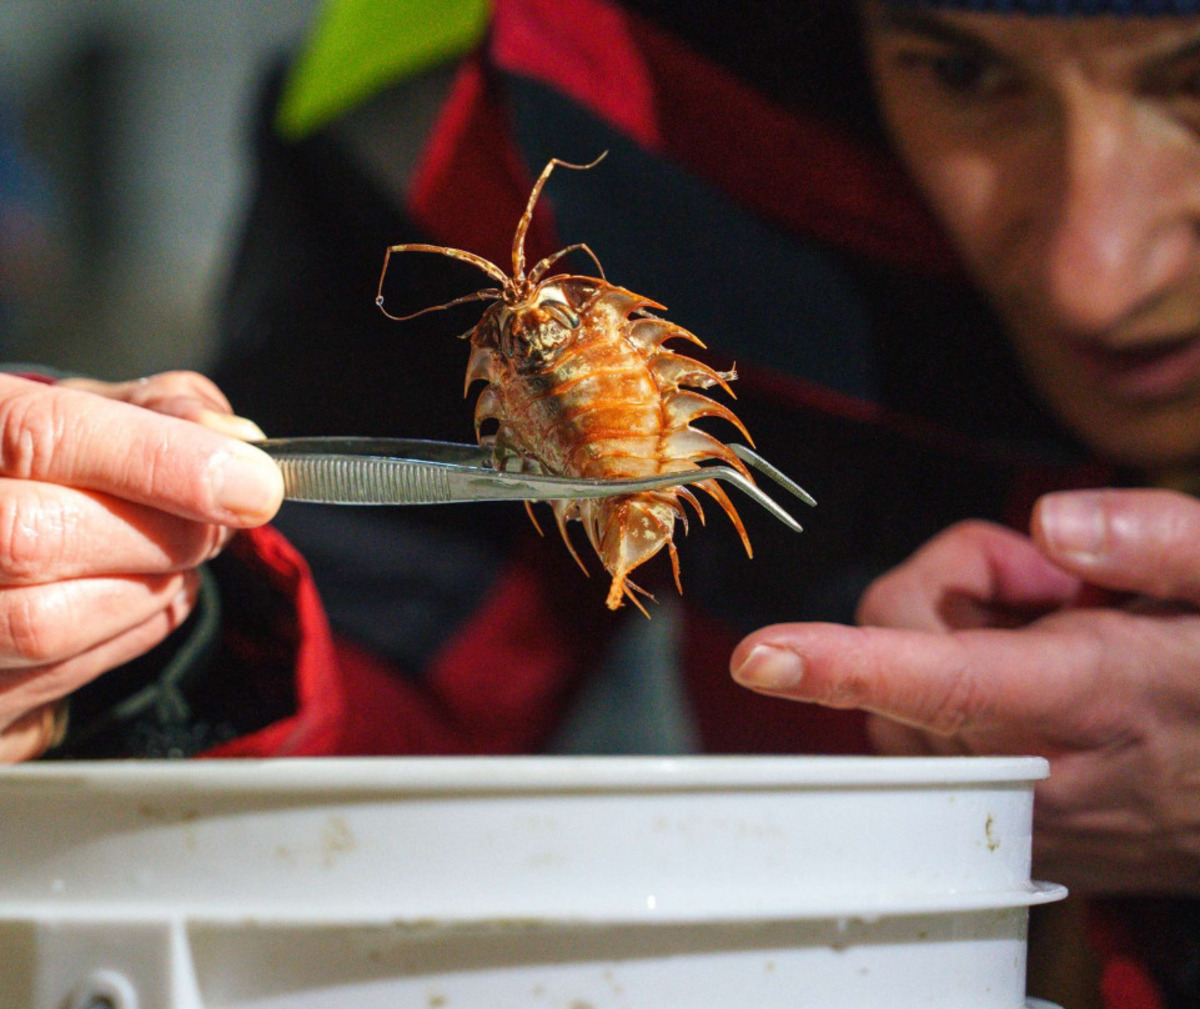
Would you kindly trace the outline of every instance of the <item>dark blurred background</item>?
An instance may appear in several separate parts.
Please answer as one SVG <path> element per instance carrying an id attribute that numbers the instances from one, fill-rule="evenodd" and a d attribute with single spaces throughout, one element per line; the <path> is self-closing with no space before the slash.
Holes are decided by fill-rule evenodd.
<path id="1" fill-rule="evenodd" d="M 273 56 L 296 45 L 318 6 L 313 0 L 0 0 L 0 360 L 49 364 L 104 377 L 129 377 L 169 367 L 204 367 L 209 355 L 211 318 L 249 182 L 245 123 L 258 81 Z"/>

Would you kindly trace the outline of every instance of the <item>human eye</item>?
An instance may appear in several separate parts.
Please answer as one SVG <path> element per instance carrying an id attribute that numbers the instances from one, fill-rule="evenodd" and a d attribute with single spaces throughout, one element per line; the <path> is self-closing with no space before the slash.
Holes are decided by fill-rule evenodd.
<path id="1" fill-rule="evenodd" d="M 1002 74 L 995 62 L 971 54 L 954 53 L 934 58 L 931 62 L 930 69 L 940 83 L 946 90 L 962 94 L 981 94 L 995 91 L 1002 78 Z"/>
<path id="2" fill-rule="evenodd" d="M 1200 101 L 1200 59 L 1194 58 L 1173 65 L 1156 74 L 1151 74 L 1145 90 L 1157 93 L 1162 97 L 1191 102 Z"/>
<path id="3" fill-rule="evenodd" d="M 929 83 L 947 96 L 961 100 L 966 99 L 980 100 L 1005 96 L 1014 93 L 1019 87 L 1019 79 L 1004 63 L 990 54 L 955 48 L 914 49 L 898 53 L 899 62 L 910 70 L 926 77 Z"/>
<path id="4" fill-rule="evenodd" d="M 1194 132 L 1200 132 L 1200 56 L 1192 52 L 1187 57 L 1169 61 L 1145 74 L 1139 90 L 1142 96 L 1155 102 Z"/>

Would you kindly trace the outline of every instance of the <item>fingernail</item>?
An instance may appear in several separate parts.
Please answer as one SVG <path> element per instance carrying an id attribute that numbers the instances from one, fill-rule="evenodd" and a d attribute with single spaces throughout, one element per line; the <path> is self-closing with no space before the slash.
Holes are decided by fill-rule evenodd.
<path id="1" fill-rule="evenodd" d="M 51 749 L 62 743 L 66 737 L 69 726 L 69 697 L 64 697 L 46 706 L 48 725 L 46 730 L 45 749 Z"/>
<path id="2" fill-rule="evenodd" d="M 171 607 L 177 614 L 186 615 L 191 609 L 194 604 L 199 592 L 200 582 L 200 574 L 194 570 L 183 572 L 182 584 L 172 601 Z"/>
<path id="3" fill-rule="evenodd" d="M 1097 560 L 1106 553 L 1107 529 L 1104 513 L 1094 495 L 1078 492 L 1048 494 L 1041 499 L 1039 506 L 1040 519 L 1043 536 L 1052 550 L 1059 554 L 1087 562 Z"/>
<path id="4" fill-rule="evenodd" d="M 197 417 L 198 422 L 212 430 L 243 441 L 263 440 L 266 436 L 254 421 L 244 417 L 205 409 L 200 412 Z"/>
<path id="5" fill-rule="evenodd" d="M 803 661 L 795 651 L 767 645 L 756 645 L 733 674 L 735 679 L 745 686 L 767 690 L 785 690 L 798 686 L 802 679 L 804 670 Z"/>
<path id="6" fill-rule="evenodd" d="M 212 483 L 214 498 L 218 506 L 242 521 L 257 522 L 268 520 L 274 513 L 282 496 L 282 477 L 274 463 L 261 452 L 248 446 L 235 445 L 232 449 L 214 456 L 212 463 Z"/>

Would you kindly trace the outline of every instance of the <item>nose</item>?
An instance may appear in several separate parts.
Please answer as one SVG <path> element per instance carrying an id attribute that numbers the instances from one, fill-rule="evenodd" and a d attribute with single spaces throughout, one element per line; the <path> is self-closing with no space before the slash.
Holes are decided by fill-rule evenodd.
<path id="1" fill-rule="evenodd" d="M 1188 178 L 1180 163 L 1184 147 L 1175 128 L 1157 119 L 1130 96 L 1083 95 L 1068 104 L 1062 121 L 1061 174 L 1045 237 L 1045 281 L 1051 308 L 1064 328 L 1082 334 L 1104 332 L 1171 291 L 1196 264 L 1197 223 L 1200 218 Z"/>

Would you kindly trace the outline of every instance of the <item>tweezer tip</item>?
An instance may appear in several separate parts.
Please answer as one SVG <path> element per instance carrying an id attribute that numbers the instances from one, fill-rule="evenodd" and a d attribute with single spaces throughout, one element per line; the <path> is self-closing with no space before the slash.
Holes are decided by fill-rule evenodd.
<path id="1" fill-rule="evenodd" d="M 736 456 L 773 480 L 782 487 L 806 504 L 813 507 L 817 505 L 816 499 L 804 489 L 779 469 L 749 447 L 739 443 L 730 443 L 728 447 L 733 451 Z"/>

